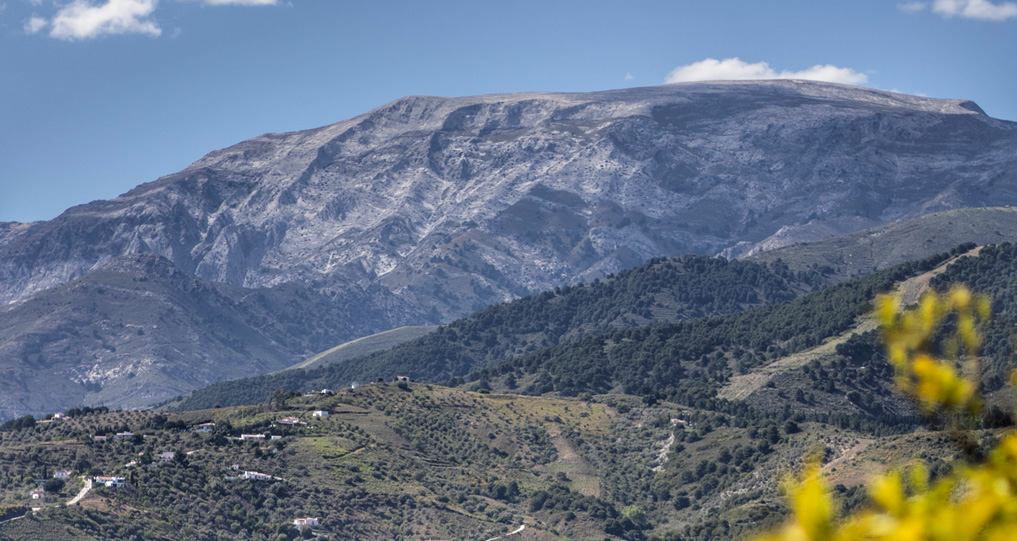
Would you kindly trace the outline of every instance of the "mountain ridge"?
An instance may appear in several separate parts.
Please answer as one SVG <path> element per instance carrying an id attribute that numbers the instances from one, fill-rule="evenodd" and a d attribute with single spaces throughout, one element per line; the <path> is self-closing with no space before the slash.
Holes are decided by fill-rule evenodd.
<path id="1" fill-rule="evenodd" d="M 663 200 L 678 208 L 690 205 L 668 188 L 644 183 L 638 194 L 630 180 L 619 184 L 617 175 L 647 174 L 666 184 L 672 176 L 693 176 L 697 173 L 675 156 L 655 154 L 677 140 L 675 135 L 645 150 L 633 146 L 643 125 L 608 130 L 607 140 L 584 146 L 579 136 L 602 127 L 582 126 L 583 122 L 631 123 L 640 120 L 664 127 L 680 122 L 689 128 L 708 120 L 725 128 L 725 117 L 736 116 L 740 122 L 767 115 L 770 109 L 800 111 L 816 106 L 833 119 L 847 107 L 869 107 L 870 122 L 890 122 L 880 115 L 892 111 L 976 118 L 995 129 L 1013 132 L 1013 124 L 990 119 L 962 100 L 936 100 L 837 85 L 778 80 L 774 82 L 693 84 L 573 94 L 531 93 L 455 98 L 405 97 L 348 120 L 310 130 L 264 135 L 208 154 L 180 172 L 136 188 L 115 199 L 74 207 L 50 223 L 74 220 L 74 226 L 87 225 L 88 218 L 122 218 L 121 224 L 84 227 L 85 241 L 106 242 L 113 253 L 155 251 L 204 278 L 246 286 L 274 285 L 279 272 L 300 275 L 303 269 L 285 259 L 301 261 L 317 257 L 312 268 L 327 272 L 341 268 L 355 281 L 365 274 L 383 277 L 391 273 L 413 245 L 441 232 L 441 223 L 492 220 L 513 206 L 493 203 L 500 200 L 519 203 L 537 184 L 552 191 L 522 203 L 566 212 L 577 206 L 596 213 L 596 201 L 582 201 L 583 195 L 600 194 L 620 207 L 615 223 L 624 220 L 626 211 L 659 220 L 647 200 Z M 521 138 L 526 128 L 533 132 L 518 150 L 542 152 L 568 143 L 619 169 L 617 173 L 584 178 L 577 193 L 575 171 L 562 171 L 570 159 L 524 160 L 521 165 L 506 164 L 516 147 L 503 152 L 502 163 L 485 163 L 472 148 L 486 142 L 488 154 L 505 146 L 495 139 Z M 339 253 L 352 235 L 379 234 L 398 245 L 394 251 L 375 246 L 371 254 Z M 46 274 L 42 287 L 82 273 L 102 259 L 102 255 L 80 250 L 69 252 L 82 258 L 77 267 Z M 687 252 L 716 253 L 731 243 L 717 238 L 703 244 L 687 232 L 679 241 Z M 388 200 L 374 198 L 362 188 L 336 190 L 336 178 L 371 177 L 371 191 L 389 193 Z M 598 254 L 625 243 L 588 223 Z M 512 182 L 487 183 L 483 200 L 474 193 L 486 178 L 479 165 L 502 176 L 514 174 Z M 652 252 L 653 239 L 643 239 L 633 263 L 669 253 Z M 2 296 L 12 301 L 20 296 L 9 283 L 16 275 L 7 263 Z M 450 202 L 418 176 L 453 190 L 456 200 Z M 496 225 L 511 231 L 515 216 L 533 209 L 517 208 Z M 579 197 L 555 202 L 564 181 Z M 741 160 L 758 162 L 760 149 L 750 144 Z M 8 260 L 19 259 L 9 240 L 1 246 Z M 644 153 L 635 160 L 612 159 L 611 153 Z M 293 238 L 312 233 L 324 241 L 308 244 Z M 488 245 L 493 257 L 517 252 Z M 712 136 L 719 151 L 731 135 Z M 339 216 L 360 212 L 359 220 L 334 221 Z M 32 254 L 45 260 L 45 242 Z M 533 279 L 522 277 L 522 286 L 535 290 Z M 887 217 L 896 219 L 908 213 L 898 209 Z M 897 128 L 903 135 L 922 126 Z M 925 205 L 950 204 L 941 198 Z M 452 224 L 447 234 L 465 229 Z M 786 130 L 804 123 L 796 118 Z M 785 167 L 777 158 L 771 167 Z M 33 272 L 24 262 L 19 270 Z M 638 171 L 648 166 L 658 171 Z"/>
<path id="2" fill-rule="evenodd" d="M 293 359 L 363 335 L 402 326 L 442 324 L 488 306 L 556 287 L 593 281 L 650 259 L 691 253 L 740 255 L 781 232 L 781 242 L 796 242 L 812 230 L 839 234 L 947 208 L 1017 204 L 1017 124 L 988 117 L 970 102 L 916 97 L 841 85 L 796 81 L 681 84 L 590 93 L 536 93 L 454 98 L 406 97 L 339 123 L 300 132 L 268 134 L 210 153 L 182 171 L 138 187 L 114 199 L 74 207 L 50 222 L 0 225 L 0 300 L 7 314 L 38 295 L 98 271 L 108 263 L 140 253 L 158 254 L 180 271 L 210 283 L 273 292 L 291 314 L 320 312 L 319 320 L 337 322 L 309 344 L 298 325 L 281 323 L 284 358 Z M 74 344 L 84 358 L 103 354 L 102 340 L 82 339 Z M 208 314 L 195 314 L 179 336 L 203 333 Z M 19 349 L 33 339 L 27 334 L 7 338 L 4 347 Z M 251 367 L 254 359 L 222 360 L 221 373 L 234 373 L 233 362 Z M 14 354 L 0 369 L 22 370 L 22 357 Z M 128 383 L 113 376 L 102 384 L 110 388 Z M 371 314 L 359 327 L 354 312 Z M 80 296 L 80 310 L 95 300 Z"/>

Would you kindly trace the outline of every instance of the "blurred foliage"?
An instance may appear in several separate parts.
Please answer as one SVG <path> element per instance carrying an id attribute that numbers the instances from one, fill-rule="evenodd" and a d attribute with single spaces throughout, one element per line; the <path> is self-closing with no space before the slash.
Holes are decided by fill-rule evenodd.
<path id="1" fill-rule="evenodd" d="M 972 462 L 960 461 L 949 474 L 933 481 L 924 462 L 916 461 L 904 470 L 893 470 L 877 477 L 869 484 L 870 506 L 841 521 L 837 519 L 836 504 L 820 473 L 818 461 L 810 461 L 800 476 L 789 481 L 787 491 L 794 515 L 781 530 L 758 539 L 775 540 L 925 540 L 945 541 L 1014 539 L 1017 534 L 1017 434 L 1006 434 L 986 460 Z M 966 287 L 957 286 L 944 293 L 927 293 L 914 309 L 902 310 L 899 296 L 881 296 L 877 302 L 877 314 L 881 322 L 888 355 L 896 371 L 899 390 L 919 402 L 927 415 L 950 415 L 962 418 L 979 413 L 981 405 L 976 382 L 963 373 L 980 347 L 979 327 L 989 319 L 990 303 L 987 297 L 972 294 Z M 1017 384 L 1017 372 L 1010 381 Z"/>

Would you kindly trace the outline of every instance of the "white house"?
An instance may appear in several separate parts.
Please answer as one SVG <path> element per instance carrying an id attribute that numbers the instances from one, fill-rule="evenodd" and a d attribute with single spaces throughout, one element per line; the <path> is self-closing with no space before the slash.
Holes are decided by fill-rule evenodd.
<path id="1" fill-rule="evenodd" d="M 272 476 L 262 473 L 254 471 L 245 471 L 239 476 L 241 479 L 262 480 L 272 480 Z"/>
<path id="2" fill-rule="evenodd" d="M 265 439 L 265 435 L 263 434 L 242 434 L 240 437 L 241 440 L 252 440 Z"/>
<path id="3" fill-rule="evenodd" d="M 167 451 L 159 454 L 160 461 L 167 462 L 175 460 L 175 452 L 171 451 Z"/>
<path id="4" fill-rule="evenodd" d="M 293 417 L 286 417 L 276 421 L 277 424 L 294 426 L 301 425 L 306 425 L 306 422 L 301 421 L 299 418 Z"/>
<path id="5" fill-rule="evenodd" d="M 59 479 L 66 479 L 70 478 L 72 472 L 68 470 L 59 470 L 54 473 L 53 477 Z"/>
<path id="6" fill-rule="evenodd" d="M 320 526 L 318 518 L 311 518 L 296 518 L 294 521 L 294 526 L 299 529 L 303 529 L 305 527 L 318 527 Z"/>
<path id="7" fill-rule="evenodd" d="M 312 417 L 326 418 L 329 416 L 329 412 L 324 410 L 317 410 L 312 413 Z"/>
<path id="8" fill-rule="evenodd" d="M 67 417 L 66 413 L 60 412 L 56 412 L 58 413 L 53 414 L 52 419 L 57 420 L 66 419 Z"/>
<path id="9" fill-rule="evenodd" d="M 125 431 L 125 432 L 116 433 L 114 437 L 117 438 L 124 438 L 133 437 L 134 435 L 133 433 L 129 431 Z"/>
<path id="10" fill-rule="evenodd" d="M 410 380 L 409 376 L 396 375 L 396 380 L 400 382 L 409 382 Z"/>
<path id="11" fill-rule="evenodd" d="M 125 478 L 120 477 L 104 476 L 97 476 L 93 478 L 93 482 L 108 487 L 125 487 Z"/>
<path id="12" fill-rule="evenodd" d="M 192 432 L 211 432 L 214 428 L 215 423 L 213 422 L 206 423 L 200 424 L 192 428 Z"/>

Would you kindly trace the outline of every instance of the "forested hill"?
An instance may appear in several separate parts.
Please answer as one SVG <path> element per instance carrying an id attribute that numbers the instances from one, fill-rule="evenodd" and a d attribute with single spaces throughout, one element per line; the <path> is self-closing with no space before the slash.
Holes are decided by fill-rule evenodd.
<path id="1" fill-rule="evenodd" d="M 736 373 L 744 373 L 783 356 L 813 347 L 850 329 L 859 316 L 869 311 L 876 295 L 890 290 L 900 281 L 932 269 L 949 258 L 950 254 L 942 254 L 914 262 L 910 262 L 839 284 L 785 303 L 717 317 L 622 330 L 587 337 L 574 343 L 560 345 L 508 360 L 471 374 L 467 379 L 484 388 L 497 378 L 498 385 L 530 394 L 558 393 L 573 396 L 583 392 L 600 393 L 617 391 L 714 409 L 723 406 L 714 403 L 717 390 Z"/>
<path id="2" fill-rule="evenodd" d="M 266 400 L 274 389 L 300 389 L 345 386 L 352 382 L 406 375 L 418 380 L 443 382 L 504 359 L 611 330 L 730 313 L 757 306 L 785 302 L 828 283 L 819 271 L 791 271 L 781 261 L 764 264 L 699 256 L 684 256 L 676 258 L 659 258 L 591 284 L 561 288 L 487 308 L 448 325 L 431 334 L 385 351 L 335 365 L 307 370 L 299 370 L 222 382 L 192 392 L 173 406 L 182 409 L 208 408 L 215 404 L 236 405 Z"/>
<path id="3" fill-rule="evenodd" d="M 1013 411 L 1012 395 L 1007 392 L 1002 396 L 994 396 L 996 392 L 1004 389 L 1010 374 L 1017 366 L 1015 351 L 1014 331 L 1017 320 L 1017 244 L 1004 243 L 981 248 L 978 257 L 967 257 L 959 259 L 931 281 L 930 285 L 939 290 L 945 290 L 955 284 L 964 284 L 977 293 L 987 295 L 992 301 L 993 320 L 985 332 L 981 353 L 982 392 L 991 396 L 989 402 L 1005 411 Z"/>

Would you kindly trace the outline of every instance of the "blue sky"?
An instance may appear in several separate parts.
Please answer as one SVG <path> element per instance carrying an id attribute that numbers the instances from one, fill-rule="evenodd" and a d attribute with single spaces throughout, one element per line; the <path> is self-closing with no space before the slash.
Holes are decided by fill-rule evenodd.
<path id="1" fill-rule="evenodd" d="M 0 222 L 51 219 L 70 206 L 115 196 L 139 184 L 182 169 L 208 152 L 263 133 L 311 128 L 348 118 L 404 95 L 465 95 L 522 91 L 591 91 L 703 78 L 811 77 L 933 97 L 974 99 L 990 116 L 1017 121 L 1017 3 L 991 0 L 931 0 L 924 2 L 858 0 L 850 2 L 685 0 L 616 2 L 547 0 L 482 1 L 210 0 L 0 0 Z"/>

